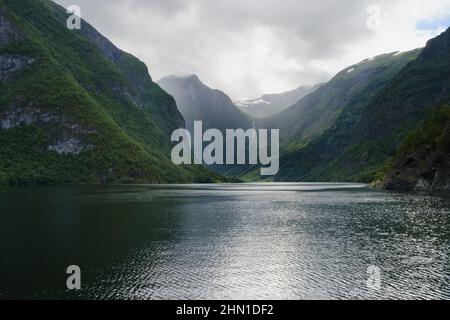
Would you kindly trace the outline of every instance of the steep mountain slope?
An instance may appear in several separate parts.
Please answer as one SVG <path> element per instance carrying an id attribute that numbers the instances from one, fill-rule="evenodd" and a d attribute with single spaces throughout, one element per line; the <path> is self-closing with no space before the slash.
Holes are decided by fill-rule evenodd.
<path id="1" fill-rule="evenodd" d="M 266 117 L 274 115 L 292 106 L 298 101 L 309 94 L 317 90 L 322 84 L 311 86 L 301 86 L 296 89 L 289 91 L 277 94 L 266 94 L 256 99 L 243 101 L 239 101 L 235 102 L 236 106 L 242 110 L 256 117 Z"/>
<path id="2" fill-rule="evenodd" d="M 179 109 L 186 121 L 186 127 L 192 131 L 193 122 L 197 120 L 202 120 L 204 128 L 216 128 L 221 130 L 228 129 L 236 129 L 240 128 L 245 129 L 250 128 L 254 125 L 251 116 L 238 109 L 227 95 L 221 91 L 210 88 L 203 84 L 196 74 L 187 77 L 169 76 L 158 81 L 158 84 L 175 98 Z"/>
<path id="3" fill-rule="evenodd" d="M 170 132 L 184 124 L 173 98 L 152 82 L 145 65 L 134 57 L 121 51 L 83 20 L 81 30 L 69 30 L 65 25 L 66 16 L 65 9 L 47 0 L 1 0 L 0 5 L 0 185 L 32 184 L 132 182 L 169 182 L 202 180 L 211 181 L 214 177 L 201 168 L 194 171 L 173 165 L 170 160 Z"/>
<path id="4" fill-rule="evenodd" d="M 307 160 L 300 161 L 303 152 L 309 144 L 314 145 L 324 136 L 329 132 L 343 119 L 343 123 L 349 127 L 357 120 L 361 112 L 378 92 L 389 83 L 398 72 L 406 65 L 418 57 L 420 49 L 404 53 L 391 53 L 364 60 L 339 72 L 335 77 L 312 93 L 308 95 L 286 110 L 274 116 L 257 120 L 257 126 L 265 128 L 279 128 L 282 140 L 282 146 L 280 164 L 280 171 L 275 180 L 292 181 L 321 179 L 320 175 L 314 174 L 310 178 L 307 174 L 315 169 L 328 164 L 321 161 L 323 154 L 332 153 L 335 147 L 328 144 L 321 146 L 313 156 L 304 155 Z M 253 180 L 255 176 L 254 172 L 250 172 L 241 177 L 246 180 Z"/>
<path id="5" fill-rule="evenodd" d="M 304 147 L 291 152 L 282 159 L 282 167 L 278 180 L 362 181 L 368 182 L 380 177 L 389 165 L 405 137 L 419 126 L 430 109 L 440 106 L 449 102 L 450 93 L 450 30 L 447 31 L 435 39 L 431 40 L 416 59 L 407 65 L 386 85 L 380 90 L 369 90 L 372 94 L 368 103 L 350 104 L 341 114 L 333 126 L 320 136 Z"/>
<path id="6" fill-rule="evenodd" d="M 386 54 L 362 61 L 358 64 L 349 67 L 338 73 L 334 78 L 311 94 L 305 97 L 286 110 L 274 116 L 263 119 L 257 124 L 262 127 L 275 128 L 282 128 L 281 134 L 284 141 L 295 145 L 303 145 L 332 126 L 345 109 L 350 109 L 354 112 L 364 105 L 390 80 L 408 63 L 416 58 L 419 52 L 416 50 L 411 52 L 400 54 L 394 53 Z"/>

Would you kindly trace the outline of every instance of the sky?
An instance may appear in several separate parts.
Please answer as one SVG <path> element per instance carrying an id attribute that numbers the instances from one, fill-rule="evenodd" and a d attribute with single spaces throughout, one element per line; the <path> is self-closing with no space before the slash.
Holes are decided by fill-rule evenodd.
<path id="1" fill-rule="evenodd" d="M 168 75 L 184 75 L 197 74 L 204 83 L 213 88 L 221 89 L 235 100 L 253 99 L 267 93 L 276 93 L 294 89 L 301 85 L 311 85 L 327 81 L 339 71 L 364 59 L 388 52 L 405 51 L 424 46 L 428 40 L 436 36 L 450 26 L 450 0 L 235 0 L 55 0 L 63 6 L 78 5 L 82 11 L 80 15 L 120 48 L 136 56 L 147 64 L 152 78 L 156 80 Z"/>

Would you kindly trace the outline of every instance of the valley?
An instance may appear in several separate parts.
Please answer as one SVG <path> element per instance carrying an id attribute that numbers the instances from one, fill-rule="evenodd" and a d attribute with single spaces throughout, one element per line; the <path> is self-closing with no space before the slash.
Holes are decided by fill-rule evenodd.
<path id="1" fill-rule="evenodd" d="M 278 173 L 269 180 L 277 182 L 354 182 L 372 183 L 383 188 L 430 191 L 448 189 L 448 122 L 444 110 L 450 103 L 450 29 L 430 41 L 424 48 L 403 52 L 393 52 L 365 59 L 340 71 L 329 82 L 297 88 L 280 94 L 266 94 L 254 100 L 235 101 L 223 91 L 209 87 L 197 75 L 183 76 L 171 75 L 154 82 L 145 64 L 130 54 L 121 50 L 86 21 L 80 30 L 70 30 L 65 27 L 66 11 L 51 1 L 18 1 L 3 0 L 0 11 L 0 185 L 7 186 L 59 184 L 160 183 L 244 181 L 260 181 L 269 179 L 258 174 L 261 168 L 255 162 L 239 165 L 213 161 L 211 165 L 177 165 L 171 159 L 171 134 L 178 129 L 194 130 L 194 121 L 201 121 L 205 130 L 218 129 L 224 136 L 227 129 L 258 130 L 280 130 L 280 156 Z M 223 156 L 235 157 L 237 149 L 227 150 L 222 146 Z M 247 144 L 244 152 L 252 148 Z"/>

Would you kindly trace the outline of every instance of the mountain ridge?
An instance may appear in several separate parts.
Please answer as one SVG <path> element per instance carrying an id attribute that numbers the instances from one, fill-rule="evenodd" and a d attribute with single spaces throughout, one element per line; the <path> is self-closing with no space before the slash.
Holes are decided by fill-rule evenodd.
<path id="1" fill-rule="evenodd" d="M 315 85 L 307 86 L 300 86 L 295 89 L 281 93 L 269 94 L 265 94 L 258 98 L 250 100 L 240 101 L 235 101 L 235 104 L 242 110 L 254 116 L 261 118 L 272 116 L 285 110 L 293 105 L 298 101 L 309 94 L 311 94 L 323 85 L 323 83 Z"/>

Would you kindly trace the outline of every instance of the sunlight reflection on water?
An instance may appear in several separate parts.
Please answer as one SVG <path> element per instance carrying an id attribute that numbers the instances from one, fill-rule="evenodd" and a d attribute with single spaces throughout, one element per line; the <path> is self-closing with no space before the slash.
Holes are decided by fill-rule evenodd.
<path id="1" fill-rule="evenodd" d="M 162 185 L 67 188 L 21 189 L 0 191 L 2 236 L 0 248 L 8 258 L 2 262 L 2 277 L 7 286 L 0 288 L 4 296 L 62 297 L 150 299 L 314 299 L 449 298 L 450 203 L 446 198 L 375 191 L 358 184 L 316 184 Z M 65 291 L 63 267 L 76 262 L 83 270 L 83 290 L 75 294 Z M 367 268 L 372 265 L 381 268 L 381 290 L 367 288 Z M 38 276 L 25 282 L 20 271 L 25 270 L 30 263 Z"/>

